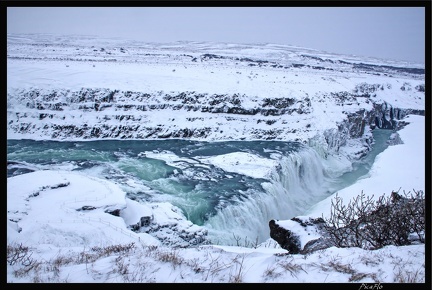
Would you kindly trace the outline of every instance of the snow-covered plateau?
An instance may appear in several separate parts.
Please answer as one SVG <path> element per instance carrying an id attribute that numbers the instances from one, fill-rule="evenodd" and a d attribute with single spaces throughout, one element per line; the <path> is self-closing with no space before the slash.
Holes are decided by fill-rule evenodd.
<path id="1" fill-rule="evenodd" d="M 409 113 L 424 114 L 425 104 L 424 85 L 424 69 L 414 64 L 385 62 L 372 59 L 359 59 L 289 46 L 275 45 L 248 45 L 197 43 L 149 44 L 77 37 L 23 36 L 7 35 L 7 102 L 8 138 L 52 139 L 57 140 L 188 138 L 199 140 L 294 140 L 309 143 L 319 142 L 325 149 L 342 147 L 350 139 L 369 136 L 370 127 L 396 128 L 398 121 Z"/>
<path id="2" fill-rule="evenodd" d="M 425 191 L 425 64 L 342 55 L 287 45 L 195 42 L 149 43 L 120 39 L 106 39 L 79 35 L 7 34 L 7 123 L 8 157 L 7 202 L 8 282 L 351 282 L 366 283 L 425 282 L 425 245 L 418 242 L 400 247 L 391 245 L 377 250 L 331 247 L 303 255 L 289 252 L 269 236 L 269 221 L 278 226 L 297 231 L 302 246 L 320 235 L 292 221 L 329 216 L 332 199 L 337 192 L 346 202 L 362 192 L 376 197 L 396 191 Z M 257 242 L 248 234 L 257 232 Z"/>

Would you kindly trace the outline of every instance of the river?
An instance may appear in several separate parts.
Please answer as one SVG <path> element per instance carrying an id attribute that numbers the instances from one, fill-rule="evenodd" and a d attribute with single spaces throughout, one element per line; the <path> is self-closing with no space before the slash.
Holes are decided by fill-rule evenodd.
<path id="1" fill-rule="evenodd" d="M 175 139 L 165 140 L 131 140 L 57 141 L 7 140 L 8 177 L 33 171 L 50 169 L 81 171 L 93 176 L 111 180 L 119 185 L 127 194 L 129 198 L 142 202 L 168 202 L 180 208 L 186 218 L 195 224 L 207 228 L 212 244 L 235 245 L 238 240 L 254 242 L 263 242 L 269 238 L 268 220 L 273 219 L 285 220 L 301 214 L 313 205 L 339 190 L 354 183 L 360 178 L 368 173 L 376 156 L 387 148 L 387 142 L 392 130 L 375 129 L 373 133 L 375 141 L 369 154 L 351 165 L 351 170 L 337 176 L 326 165 L 326 160 L 319 156 L 314 149 L 297 142 L 265 141 L 230 141 L 208 142 Z M 220 160 L 231 160 L 222 164 Z"/>

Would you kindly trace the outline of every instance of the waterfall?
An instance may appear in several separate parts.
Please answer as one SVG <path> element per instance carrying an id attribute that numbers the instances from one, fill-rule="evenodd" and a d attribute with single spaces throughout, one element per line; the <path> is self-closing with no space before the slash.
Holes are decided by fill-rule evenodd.
<path id="1" fill-rule="evenodd" d="M 215 244 L 236 245 L 235 238 L 239 238 L 242 246 L 245 241 L 262 243 L 269 238 L 268 222 L 272 219 L 288 219 L 301 214 L 308 208 L 328 194 L 329 182 L 329 176 L 323 163 L 324 161 L 314 149 L 306 147 L 299 151 L 280 156 L 278 165 L 273 169 L 270 180 L 262 183 L 262 190 L 250 190 L 247 194 L 235 197 L 239 200 L 219 210 L 216 215 L 209 218 L 204 225 L 209 231 L 210 237 Z"/>
<path id="2" fill-rule="evenodd" d="M 385 142 L 393 131 L 376 129 L 373 133 L 375 141 L 370 152 L 364 157 L 358 160 L 351 161 L 342 154 L 329 153 L 324 147 L 300 145 L 296 143 L 274 142 L 246 142 L 192 143 L 184 141 L 167 140 L 159 141 L 130 141 L 108 140 L 92 142 L 68 142 L 21 140 L 8 140 L 8 160 L 12 163 L 8 168 L 8 175 L 24 170 L 63 168 L 67 170 L 79 170 L 93 176 L 109 179 L 120 184 L 129 197 L 151 203 L 169 202 L 182 210 L 186 219 L 208 230 L 208 237 L 213 244 L 228 245 L 246 245 L 246 239 L 249 244 L 265 242 L 270 238 L 268 222 L 273 219 L 286 220 L 299 215 L 306 215 L 311 207 L 333 194 L 340 189 L 355 183 L 357 179 L 368 173 L 374 158 L 389 145 Z M 245 165 L 241 171 L 236 164 L 236 157 Z M 262 172 L 259 174 L 246 174 L 247 170 Z M 158 152 L 155 154 L 143 154 L 143 152 Z M 171 153 L 172 148 L 179 148 Z"/>

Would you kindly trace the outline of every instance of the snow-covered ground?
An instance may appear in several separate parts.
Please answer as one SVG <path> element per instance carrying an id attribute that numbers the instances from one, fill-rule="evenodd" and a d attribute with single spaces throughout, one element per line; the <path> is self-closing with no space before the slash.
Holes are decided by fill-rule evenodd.
<path id="1" fill-rule="evenodd" d="M 277 45 L 247 45 L 200 43 L 146 44 L 109 39 L 96 40 L 79 36 L 55 37 L 48 35 L 7 35 L 7 139 L 87 140 L 96 137 L 85 128 L 99 129 L 107 126 L 111 132 L 120 125 L 137 129 L 125 138 L 142 139 L 145 133 L 153 132 L 150 138 L 160 138 L 187 128 L 207 133 L 204 140 L 256 140 L 263 132 L 276 132 L 271 137 L 277 140 L 319 143 L 315 148 L 330 153 L 324 145 L 333 141 L 340 155 L 327 155 L 327 164 L 334 162 L 349 168 L 349 157 L 356 156 L 362 143 L 348 137 L 346 131 L 324 136 L 324 132 L 337 131 L 350 114 L 365 114 L 379 104 L 391 108 L 382 114 L 425 110 L 424 74 L 418 73 L 422 65 L 357 58 L 319 52 L 311 49 Z M 306 255 L 289 254 L 271 239 L 259 245 L 237 246 L 204 245 L 186 248 L 174 248 L 163 245 L 161 239 L 175 239 L 169 232 L 160 231 L 158 237 L 131 231 L 128 226 L 138 223 L 143 216 L 157 219 L 158 224 L 168 228 L 174 221 L 182 234 L 200 238 L 201 228 L 188 221 L 177 208 L 168 203 L 146 204 L 128 199 L 124 191 L 116 183 L 71 171 L 53 170 L 39 171 L 7 178 L 7 235 L 8 251 L 7 282 L 277 282 L 345 282 L 368 283 L 425 282 L 426 264 L 424 244 L 399 247 L 390 246 L 372 251 L 355 248 L 331 248 Z M 391 146 L 377 157 L 370 174 L 353 185 L 337 192 L 346 202 L 362 192 L 376 197 L 396 191 L 425 190 L 425 129 L 426 117 L 410 114 L 402 120 L 410 123 L 398 132 L 403 143 Z M 236 172 L 258 178 L 266 178 L 274 164 L 266 160 L 254 167 L 255 155 L 235 153 L 202 160 L 230 172 Z M 243 110 L 279 109 L 283 104 L 289 113 L 268 115 L 209 112 L 202 108 L 219 106 L 216 101 L 223 97 L 231 108 L 238 103 Z M 307 216 L 316 217 L 328 214 L 332 196 L 309 209 Z M 171 163 L 177 157 L 167 154 L 155 156 Z M 62 127 L 85 133 L 72 136 Z M 104 101 L 111 92 L 115 92 L 112 101 Z M 370 136 L 370 128 L 366 127 L 363 137 Z M 9 256 L 18 247 L 21 255 Z M 199 139 L 199 135 L 192 135 L 190 139 Z"/>

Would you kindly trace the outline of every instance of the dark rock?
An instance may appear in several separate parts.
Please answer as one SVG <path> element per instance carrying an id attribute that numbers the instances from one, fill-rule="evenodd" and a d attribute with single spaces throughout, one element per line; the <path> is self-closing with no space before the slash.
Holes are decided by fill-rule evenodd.
<path id="1" fill-rule="evenodd" d="M 68 186 L 69 184 L 70 186 L 70 182 L 66 182 L 64 183 L 60 183 L 52 186 L 49 188 L 54 189 Z"/>
<path id="2" fill-rule="evenodd" d="M 304 254 L 333 246 L 326 238 L 326 235 L 323 229 L 325 222 L 322 218 L 294 217 L 290 221 L 294 222 L 290 228 L 285 228 L 276 223 L 278 222 L 274 220 L 269 221 L 270 233 L 270 237 L 276 241 L 282 248 L 288 250 L 290 254 Z M 304 237 L 303 240 L 304 244 L 303 246 L 301 236 L 310 236 L 310 239 L 306 243 Z"/>
<path id="3" fill-rule="evenodd" d="M 151 222 L 153 219 L 153 217 L 151 216 L 143 216 L 142 218 L 141 216 L 140 222 L 140 226 L 143 227 L 149 226 Z"/>
<path id="4" fill-rule="evenodd" d="M 93 206 L 83 206 L 79 209 L 76 210 L 79 211 L 87 211 L 94 210 L 97 208 Z"/>
<path id="5" fill-rule="evenodd" d="M 107 210 L 106 212 L 110 214 L 115 216 L 120 217 L 120 215 L 121 209 L 116 209 L 112 210 Z"/>
<path id="6" fill-rule="evenodd" d="M 276 224 L 275 220 L 271 220 L 269 223 L 270 231 L 270 237 L 276 241 L 282 248 L 288 250 L 290 254 L 295 254 L 300 253 L 301 249 L 301 246 L 299 238 L 296 234 L 289 230 L 279 226 L 280 225 Z"/>

